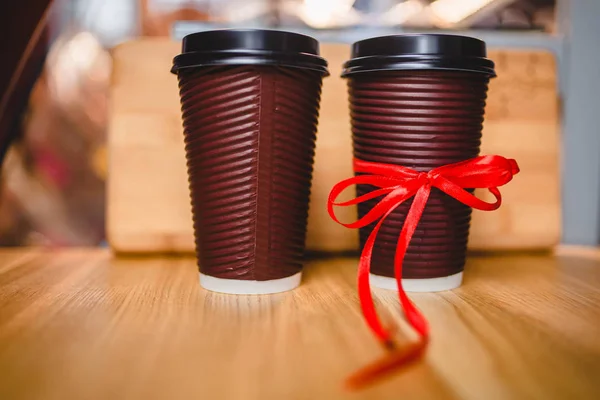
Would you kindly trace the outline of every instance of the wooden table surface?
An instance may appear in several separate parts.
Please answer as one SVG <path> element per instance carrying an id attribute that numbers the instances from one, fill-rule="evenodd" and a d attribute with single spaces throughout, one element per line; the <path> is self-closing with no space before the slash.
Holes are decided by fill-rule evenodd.
<path id="1" fill-rule="evenodd" d="M 0 255 L 0 399 L 380 399 L 600 399 L 600 258 L 594 253 L 586 254 L 473 257 L 468 261 L 465 286 L 452 292 L 411 295 L 432 323 L 433 339 L 425 361 L 359 393 L 347 393 L 341 388 L 344 377 L 383 353 L 362 321 L 355 291 L 355 259 L 314 260 L 307 265 L 303 285 L 293 292 L 267 296 L 235 296 L 210 293 L 199 288 L 194 260 L 185 258 L 115 259 L 105 250 L 1 250 Z M 382 290 L 375 293 L 385 310 L 397 314 L 398 306 L 393 293 Z"/>

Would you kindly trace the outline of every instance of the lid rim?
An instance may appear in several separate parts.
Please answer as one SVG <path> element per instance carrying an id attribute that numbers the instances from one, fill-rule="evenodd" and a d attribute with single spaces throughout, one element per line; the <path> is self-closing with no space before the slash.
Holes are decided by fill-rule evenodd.
<path id="1" fill-rule="evenodd" d="M 175 74 L 180 70 L 197 67 L 212 66 L 219 66 L 263 65 L 270 66 L 277 65 L 317 71 L 326 76 L 330 75 L 327 66 L 327 61 L 322 57 L 306 53 L 275 52 L 251 50 L 232 50 L 220 52 L 193 52 L 180 54 L 174 58 L 171 72 Z"/>
<path id="2" fill-rule="evenodd" d="M 372 68 L 358 69 L 343 71 L 341 75 L 342 78 L 348 78 L 359 74 L 363 74 L 371 72 L 386 72 L 409 71 L 437 71 L 460 72 L 470 72 L 488 76 L 490 78 L 494 78 L 498 75 L 490 71 L 479 70 L 471 68 L 467 68 L 435 66 L 430 66 L 408 67 L 396 66 L 398 67 L 380 68 Z"/>

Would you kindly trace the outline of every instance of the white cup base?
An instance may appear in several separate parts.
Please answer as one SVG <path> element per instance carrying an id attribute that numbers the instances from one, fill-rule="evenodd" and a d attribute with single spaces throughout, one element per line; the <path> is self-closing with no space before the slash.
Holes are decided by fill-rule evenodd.
<path id="1" fill-rule="evenodd" d="M 265 281 L 226 279 L 214 277 L 200 273 L 200 285 L 204 288 L 210 291 L 231 294 L 247 295 L 266 294 L 278 293 L 292 290 L 300 285 L 302 272 L 300 272 L 289 277 Z"/>
<path id="2" fill-rule="evenodd" d="M 435 292 L 449 290 L 457 288 L 462 284 L 463 272 L 461 272 L 446 277 L 419 279 L 402 279 L 403 288 L 407 292 Z M 370 284 L 375 287 L 397 291 L 397 286 L 395 278 L 382 276 L 373 274 L 370 274 Z"/>

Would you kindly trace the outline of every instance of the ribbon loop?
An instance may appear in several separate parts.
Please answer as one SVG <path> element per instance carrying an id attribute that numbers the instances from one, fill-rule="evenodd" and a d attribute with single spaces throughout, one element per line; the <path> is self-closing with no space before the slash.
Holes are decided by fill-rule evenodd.
<path id="1" fill-rule="evenodd" d="M 415 196 L 410 208 L 398 238 L 394 263 L 394 273 L 397 284 L 399 300 L 406 319 L 420 337 L 420 343 L 411 350 L 403 352 L 393 358 L 393 363 L 398 366 L 421 355 L 429 339 L 429 328 L 426 318 L 410 300 L 402 288 L 402 265 L 408 247 L 426 206 L 432 187 L 436 188 L 464 204 L 480 210 L 491 211 L 500 207 L 502 200 L 498 187 L 508 183 L 520 170 L 515 160 L 494 155 L 476 157 L 472 159 L 439 167 L 427 172 L 420 172 L 398 165 L 377 163 L 354 159 L 354 171 L 360 175 L 342 181 L 334 186 L 328 199 L 328 212 L 333 220 L 349 228 L 361 228 L 377 221 L 362 250 L 358 268 L 358 285 L 359 297 L 363 315 L 369 327 L 386 348 L 395 348 L 390 331 L 384 328 L 377 314 L 370 287 L 369 277 L 371 260 L 377 235 L 384 221 L 401 203 Z M 335 215 L 334 206 L 346 206 L 358 204 L 383 196 L 381 200 L 361 218 L 351 223 L 341 223 Z M 336 203 L 336 199 L 346 188 L 360 184 L 371 185 L 377 189 L 348 201 Z M 363 376 L 353 377 L 352 383 L 363 381 L 377 372 L 390 369 L 390 361 L 377 367 L 365 369 Z M 487 188 L 497 200 L 492 204 L 478 198 L 467 189 Z"/>

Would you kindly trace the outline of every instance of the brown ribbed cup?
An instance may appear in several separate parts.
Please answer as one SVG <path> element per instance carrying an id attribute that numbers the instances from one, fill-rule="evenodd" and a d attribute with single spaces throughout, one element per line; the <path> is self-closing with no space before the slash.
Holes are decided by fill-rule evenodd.
<path id="1" fill-rule="evenodd" d="M 178 73 L 185 135 L 185 144 L 197 253 L 200 270 L 203 274 L 218 278 L 263 281 L 289 277 L 301 271 L 303 258 L 317 123 L 321 90 L 322 74 L 304 69 L 258 65 L 254 66 L 226 66 L 184 69 Z"/>
<path id="2" fill-rule="evenodd" d="M 437 167 L 475 157 L 479 154 L 485 103 L 489 76 L 476 72 L 430 71 L 407 70 L 403 71 L 378 71 L 361 73 L 348 77 L 354 148 L 354 157 L 367 161 L 401 165 L 425 172 Z M 430 278 L 445 277 L 461 272 L 464 267 L 472 209 L 434 188 L 406 254 L 403 266 L 403 278 Z M 377 236 L 372 259 L 371 270 L 373 274 L 392 277 L 397 240 L 412 200 L 399 206 L 384 222 Z M 375 199 L 358 205 L 359 218 L 363 216 L 381 199 Z M 374 224 L 359 230 L 362 248 L 373 228 Z M 358 185 L 357 194 L 362 195 L 373 190 L 372 186 Z"/>

